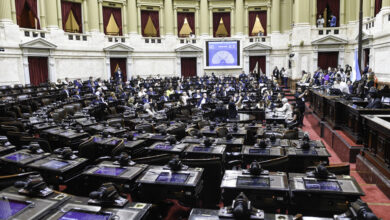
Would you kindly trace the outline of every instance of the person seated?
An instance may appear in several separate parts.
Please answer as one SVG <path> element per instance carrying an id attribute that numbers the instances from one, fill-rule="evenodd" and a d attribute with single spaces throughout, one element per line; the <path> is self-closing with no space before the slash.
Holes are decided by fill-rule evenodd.
<path id="1" fill-rule="evenodd" d="M 75 93 L 72 97 L 75 99 L 80 100 L 81 98 L 81 97 L 78 90 L 77 89 Z"/>
<path id="2" fill-rule="evenodd" d="M 292 114 L 293 114 L 292 108 L 290 103 L 288 103 L 288 99 L 287 98 L 283 98 L 282 101 L 282 105 L 284 105 L 280 108 L 276 108 L 276 111 L 283 113 L 284 113 L 286 119 L 290 119 L 292 118 Z"/>
<path id="3" fill-rule="evenodd" d="M 200 98 L 197 104 L 197 107 L 200 108 L 202 108 L 203 105 L 210 102 L 209 101 L 209 100 L 207 96 L 207 93 L 203 93 L 203 95 L 201 99 Z"/>
<path id="4" fill-rule="evenodd" d="M 167 102 L 169 101 L 169 95 L 168 97 L 167 92 L 165 92 L 163 96 L 160 97 L 160 101 Z"/>
<path id="5" fill-rule="evenodd" d="M 255 108 L 256 106 L 256 109 L 265 109 L 265 105 L 264 100 L 258 100 L 260 101 L 256 104 Z"/>
<path id="6" fill-rule="evenodd" d="M 108 96 L 108 101 L 111 102 L 117 101 L 118 100 L 114 92 L 111 92 L 109 98 Z"/>
<path id="7" fill-rule="evenodd" d="M 146 94 L 146 95 L 142 97 L 142 100 L 143 104 L 149 103 L 150 101 L 149 102 L 150 98 L 149 100 L 149 95 Z"/>
<path id="8" fill-rule="evenodd" d="M 197 90 L 193 97 L 198 99 L 202 98 L 202 96 L 200 90 Z"/>
<path id="9" fill-rule="evenodd" d="M 336 89 L 340 89 L 341 91 L 341 79 L 342 78 L 338 77 L 337 78 L 332 87 L 332 88 Z"/>
<path id="10" fill-rule="evenodd" d="M 189 98 L 189 97 L 186 92 L 183 92 L 181 96 L 180 97 L 180 101 L 183 106 L 187 106 L 187 101 Z"/>
<path id="11" fill-rule="evenodd" d="M 378 98 L 378 93 L 376 89 L 377 88 L 371 87 L 368 94 L 369 104 L 365 107 L 369 109 L 374 109 L 381 108 L 382 106 L 381 98 L 379 96 Z"/>
<path id="12" fill-rule="evenodd" d="M 144 110 L 150 117 L 154 117 L 156 115 L 156 111 L 155 113 L 154 109 L 152 109 L 149 103 L 145 103 L 144 106 Z"/>
<path id="13" fill-rule="evenodd" d="M 64 84 L 62 91 L 60 92 L 61 96 L 61 97 L 66 98 L 66 99 L 70 97 L 70 91 L 69 91 L 67 86 L 65 85 Z"/>
<path id="14" fill-rule="evenodd" d="M 166 91 L 166 95 L 169 97 L 176 92 L 174 91 L 173 87 L 171 87 Z"/>

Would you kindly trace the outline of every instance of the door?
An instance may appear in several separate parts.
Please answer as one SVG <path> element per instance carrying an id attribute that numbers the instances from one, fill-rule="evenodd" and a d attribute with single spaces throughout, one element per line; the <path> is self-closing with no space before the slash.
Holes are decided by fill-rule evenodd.
<path id="1" fill-rule="evenodd" d="M 117 72 L 118 68 L 120 68 L 122 73 L 122 79 L 124 82 L 127 81 L 127 68 L 126 61 L 127 63 L 127 58 L 110 58 L 110 62 L 111 78 L 112 76 L 115 80 L 115 72 Z"/>
<path id="2" fill-rule="evenodd" d="M 184 77 L 193 77 L 197 75 L 197 58 L 195 57 L 191 58 L 181 58 L 181 76 Z"/>
<path id="3" fill-rule="evenodd" d="M 48 58 L 46 57 L 28 57 L 29 68 L 30 84 L 37 86 L 42 83 L 47 83 L 48 81 Z"/>
<path id="4" fill-rule="evenodd" d="M 336 68 L 337 68 L 338 64 L 338 52 L 319 52 L 318 55 L 318 67 L 319 67 L 324 70 L 327 69 L 329 68 L 327 67 Z"/>
<path id="5" fill-rule="evenodd" d="M 250 56 L 250 65 L 249 72 L 252 73 L 253 73 L 255 70 L 257 74 L 263 72 L 261 73 L 266 73 L 266 57 L 264 56 Z"/>

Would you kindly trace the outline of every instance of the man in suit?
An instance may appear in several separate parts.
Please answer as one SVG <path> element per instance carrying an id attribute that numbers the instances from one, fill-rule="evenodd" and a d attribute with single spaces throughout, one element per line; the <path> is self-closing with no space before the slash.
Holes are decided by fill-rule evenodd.
<path id="1" fill-rule="evenodd" d="M 369 103 L 366 107 L 366 108 L 371 109 L 381 108 L 382 106 L 381 99 L 382 98 L 378 97 L 378 93 L 376 89 L 377 88 L 371 87 L 369 91 L 368 97 L 369 101 Z"/>
<path id="2" fill-rule="evenodd" d="M 337 19 L 335 15 L 331 15 L 331 18 L 329 22 L 330 22 L 330 27 L 336 27 L 337 21 Z"/>
<path id="3" fill-rule="evenodd" d="M 67 86 L 65 85 L 64 84 L 63 89 L 61 92 L 61 97 L 66 98 L 64 99 L 68 99 L 70 96 L 70 91 L 69 91 Z"/>
<path id="4" fill-rule="evenodd" d="M 274 80 L 279 80 L 279 71 L 277 66 L 276 65 L 273 71 L 273 74 Z"/>
<path id="5" fill-rule="evenodd" d="M 197 104 L 198 109 L 199 108 L 202 108 L 203 105 L 209 102 L 209 100 L 207 96 L 207 93 L 203 93 L 203 95 L 201 99 L 200 98 Z"/>

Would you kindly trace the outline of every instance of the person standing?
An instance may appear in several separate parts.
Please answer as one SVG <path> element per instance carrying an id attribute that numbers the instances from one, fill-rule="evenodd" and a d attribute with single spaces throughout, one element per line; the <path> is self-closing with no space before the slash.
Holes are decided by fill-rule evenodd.
<path id="1" fill-rule="evenodd" d="M 280 74 L 279 70 L 277 66 L 276 65 L 273 71 L 273 77 L 274 79 L 272 80 L 279 80 L 279 74 Z"/>
<path id="2" fill-rule="evenodd" d="M 303 88 L 299 87 L 298 88 L 294 96 L 295 96 L 297 108 L 299 109 L 300 113 L 299 123 L 298 124 L 303 126 L 303 121 L 305 109 L 305 98 L 308 94 L 308 90 L 302 93 L 302 89 Z"/>
<path id="3" fill-rule="evenodd" d="M 324 19 L 321 14 L 318 16 L 317 23 L 317 27 L 319 28 L 323 28 L 325 22 Z"/>

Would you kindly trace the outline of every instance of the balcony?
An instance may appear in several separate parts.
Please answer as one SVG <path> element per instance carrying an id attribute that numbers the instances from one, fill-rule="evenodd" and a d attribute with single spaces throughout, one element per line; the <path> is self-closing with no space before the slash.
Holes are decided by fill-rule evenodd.
<path id="1" fill-rule="evenodd" d="M 105 38 L 106 38 L 106 42 L 113 43 L 126 43 L 126 38 L 128 37 L 122 36 L 114 36 L 106 35 Z"/>
<path id="2" fill-rule="evenodd" d="M 269 43 L 270 41 L 270 37 L 268 36 L 250 36 L 246 38 L 246 43 Z"/>
<path id="3" fill-rule="evenodd" d="M 65 32 L 65 37 L 66 35 L 68 40 L 77 41 L 86 41 L 88 40 L 88 36 L 90 36 L 86 34 L 74 33 Z"/>
<path id="4" fill-rule="evenodd" d="M 181 44 L 195 44 L 197 43 L 199 39 L 195 38 L 189 38 L 191 37 L 185 38 L 179 37 L 178 39 L 178 43 Z"/>
<path id="5" fill-rule="evenodd" d="M 34 29 L 32 29 L 20 28 L 21 32 L 22 32 L 24 37 L 31 38 L 46 38 L 49 32 L 44 30 Z"/>
<path id="6" fill-rule="evenodd" d="M 161 44 L 162 42 L 162 38 L 160 37 L 143 37 L 145 43 L 148 44 Z"/>

